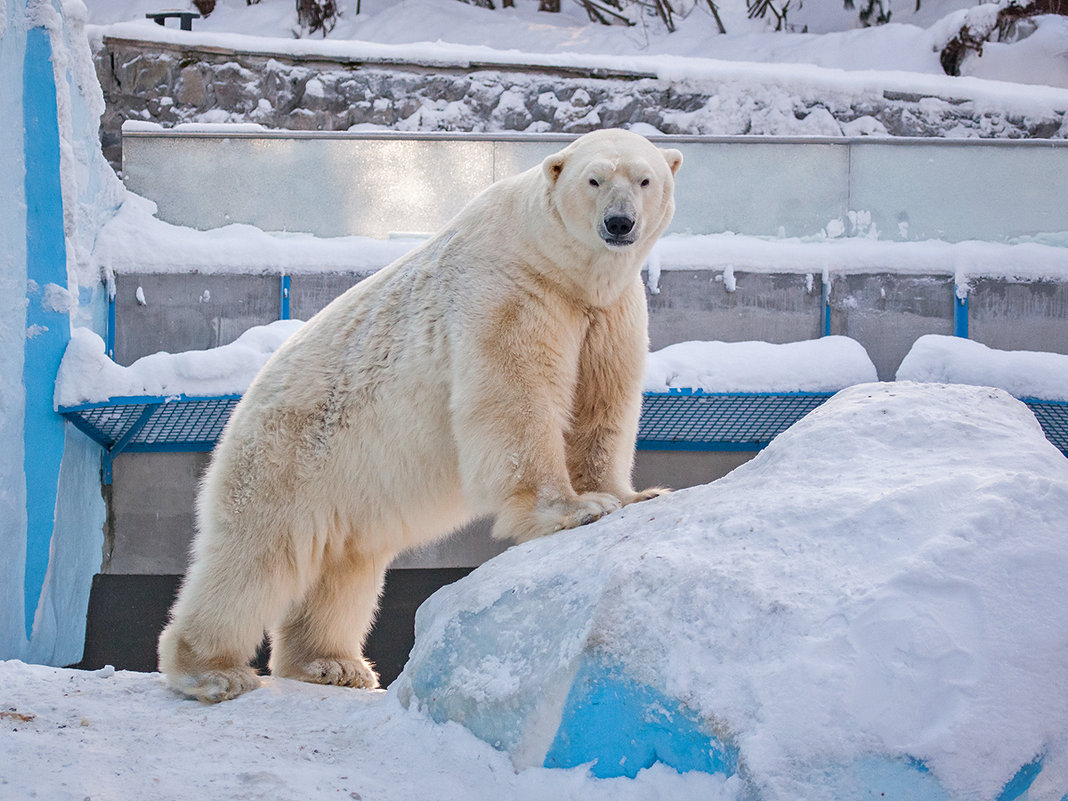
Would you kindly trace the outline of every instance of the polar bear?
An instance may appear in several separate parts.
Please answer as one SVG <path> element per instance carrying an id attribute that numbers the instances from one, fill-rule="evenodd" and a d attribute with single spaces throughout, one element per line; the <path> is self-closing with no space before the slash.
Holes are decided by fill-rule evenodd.
<path id="1" fill-rule="evenodd" d="M 319 683 L 375 688 L 378 677 L 361 653 L 389 563 L 401 551 L 442 538 L 473 517 L 494 514 L 493 536 L 519 542 L 583 524 L 664 490 L 634 491 L 631 475 L 648 341 L 646 303 L 639 269 L 674 213 L 674 177 L 683 155 L 620 129 L 585 134 L 529 171 L 496 182 L 470 202 L 436 237 L 339 296 L 282 345 L 251 384 L 225 428 L 200 489 L 191 564 L 159 642 L 159 666 L 174 690 L 210 702 L 233 698 L 261 682 L 249 663 L 266 629 L 271 637 L 271 674 Z"/>

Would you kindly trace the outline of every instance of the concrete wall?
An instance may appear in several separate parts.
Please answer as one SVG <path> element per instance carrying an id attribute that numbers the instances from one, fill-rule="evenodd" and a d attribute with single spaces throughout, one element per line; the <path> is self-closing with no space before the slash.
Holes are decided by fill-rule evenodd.
<path id="1" fill-rule="evenodd" d="M 281 282 L 277 276 L 124 274 L 116 278 L 116 360 L 123 365 L 161 349 L 172 351 L 208 348 L 230 342 L 250 326 L 279 319 Z M 736 273 L 732 292 L 710 271 L 674 271 L 661 274 L 659 294 L 649 296 L 651 341 L 654 350 L 676 342 L 695 339 L 793 341 L 818 337 L 823 330 L 825 311 L 821 278 L 786 274 Z M 207 454 L 126 454 L 116 459 L 103 573 L 182 573 L 193 528 L 192 510 L 197 481 L 207 463 Z M 831 277 L 829 333 L 853 336 L 868 350 L 883 380 L 890 380 L 915 339 L 925 333 L 953 333 L 954 286 L 947 276 L 869 275 Z M 985 280 L 976 282 L 970 295 L 973 337 L 994 347 L 1050 350 L 1068 354 L 1068 283 Z M 681 488 L 714 480 L 753 455 L 744 453 L 641 452 L 636 461 L 636 484 Z M 461 567 L 477 565 L 503 548 L 488 538 L 488 524 L 481 520 L 445 543 L 402 557 L 397 567 Z M 291 316 L 304 320 L 365 275 L 335 274 L 291 276 Z M 150 302 L 139 305 L 135 297 L 138 287 Z"/>
<path id="2" fill-rule="evenodd" d="M 1068 231 L 1068 206 L 1062 202 L 1063 187 L 1068 184 L 1068 140 L 954 140 L 659 136 L 657 143 L 681 149 L 686 162 L 677 179 L 676 210 L 669 232 L 696 234 L 730 232 L 749 235 L 801 237 L 818 235 L 832 221 L 846 221 L 850 212 L 863 212 L 871 229 L 892 241 L 994 241 Z M 441 228 L 471 197 L 494 181 L 535 165 L 573 138 L 562 134 L 437 134 L 262 132 L 205 130 L 179 132 L 128 127 L 124 135 L 123 172 L 127 187 L 157 203 L 161 220 L 205 230 L 240 221 L 267 230 L 307 231 L 321 236 L 360 235 L 383 238 L 393 233 L 432 232 Z M 988 191 L 999 186 L 1020 187 L 1020 192 Z"/>
<path id="3" fill-rule="evenodd" d="M 878 229 L 908 237 L 1004 239 L 1024 233 L 1068 231 L 1068 211 L 1059 197 L 1068 180 L 1068 143 L 958 142 L 672 137 L 663 142 L 684 149 L 687 167 L 680 174 L 675 231 L 805 235 L 859 207 L 869 211 Z M 163 219 L 204 229 L 232 222 L 330 235 L 433 231 L 487 183 L 536 163 L 570 138 L 564 135 L 490 135 L 300 134 L 195 131 L 179 133 L 133 129 L 125 140 L 124 169 L 127 186 L 157 202 Z M 883 380 L 892 379 L 901 360 L 919 335 L 954 332 L 954 264 L 938 275 L 903 275 L 876 271 L 859 275 L 744 272 L 669 270 L 659 276 L 659 293 L 649 295 L 651 348 L 688 340 L 787 342 L 815 338 L 824 333 L 850 335 L 866 348 Z M 278 319 L 281 305 L 279 276 L 192 274 L 121 274 L 116 277 L 116 360 L 124 365 L 151 352 L 209 348 L 232 341 L 248 327 Z M 115 465 L 104 573 L 182 573 L 193 525 L 192 509 L 197 479 L 207 463 L 204 454 L 120 455 Z M 1068 283 L 980 279 L 969 287 L 971 335 L 990 346 L 1068 352 Z M 637 484 L 683 487 L 714 480 L 751 454 L 641 452 L 636 463 Z M 402 558 L 400 566 L 459 567 L 475 565 L 499 551 L 482 520 L 445 543 Z M 366 274 L 292 275 L 291 317 L 306 319 Z M 983 181 L 1014 182 L 1028 174 L 1027 188 L 998 205 L 976 185 L 980 173 Z M 148 302 L 136 301 L 138 287 Z"/>

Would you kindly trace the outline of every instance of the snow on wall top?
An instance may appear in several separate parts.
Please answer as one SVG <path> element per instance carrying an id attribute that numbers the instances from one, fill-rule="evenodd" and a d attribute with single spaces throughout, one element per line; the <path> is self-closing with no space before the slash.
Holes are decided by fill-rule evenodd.
<path id="1" fill-rule="evenodd" d="M 650 279 L 653 290 L 660 270 L 734 270 L 824 275 L 890 272 L 905 274 L 955 275 L 959 285 L 976 276 L 1030 279 L 1063 279 L 1068 276 L 1068 238 L 1064 241 L 1005 243 L 971 241 L 955 243 L 940 241 L 898 242 L 857 237 L 837 237 L 831 220 L 827 234 L 811 239 L 782 239 L 731 234 L 694 235 L 672 234 L 659 240 L 650 258 Z M 424 240 L 412 237 L 383 240 L 359 236 L 325 238 L 295 232 L 267 232 L 250 225 L 234 224 L 206 231 L 171 224 L 154 217 L 155 203 L 128 192 L 119 210 L 101 229 L 91 258 L 102 275 L 129 273 L 243 273 L 308 274 L 335 271 L 363 271 L 379 269 L 419 245 Z"/>
<path id="2" fill-rule="evenodd" d="M 125 396 L 211 396 L 242 393 L 273 352 L 303 324 L 298 320 L 286 320 L 251 328 L 232 343 L 212 349 L 172 354 L 161 352 L 146 356 L 125 367 L 106 357 L 103 339 L 87 329 L 75 328 L 57 377 L 55 405 L 67 406 Z M 832 392 L 852 384 L 876 380 L 875 368 L 861 345 L 848 337 L 834 336 L 816 340 L 779 345 L 761 342 L 691 342 L 674 345 L 649 355 L 645 384 L 646 391 L 666 391 L 676 386 L 722 392 Z"/>
<path id="3" fill-rule="evenodd" d="M 106 357 L 104 341 L 98 335 L 86 328 L 74 328 L 57 377 L 54 403 L 57 407 L 127 396 L 171 396 L 175 395 L 210 396 L 241 394 L 277 348 L 304 323 L 298 320 L 286 320 L 251 328 L 232 343 L 211 349 L 173 354 L 162 352 L 143 357 L 126 368 Z"/>
<path id="4" fill-rule="evenodd" d="M 664 392 L 674 388 L 689 388 L 720 392 L 834 392 L 850 385 L 877 381 L 876 368 L 863 347 L 855 340 L 842 336 L 828 336 L 821 339 L 782 344 L 763 342 L 685 342 L 671 345 L 649 355 L 643 389 L 648 392 Z"/>
<path id="5" fill-rule="evenodd" d="M 876 369 L 862 345 L 846 336 L 831 336 L 793 343 L 694 341 L 674 344 L 649 354 L 643 389 L 649 393 L 685 388 L 716 392 L 834 392 L 843 388 L 876 380 Z M 242 393 L 273 352 L 303 324 L 298 320 L 285 320 L 251 328 L 230 344 L 207 350 L 152 354 L 123 367 L 106 357 L 104 341 L 89 329 L 75 328 L 57 377 L 55 399 L 57 407 L 103 401 L 113 397 L 190 395 L 211 396 Z M 1049 400 L 1068 400 L 1068 356 L 1046 352 L 994 350 L 974 341 L 928 334 L 917 341 L 897 372 L 898 380 L 956 383 L 998 387 L 1014 395 Z"/>
<path id="6" fill-rule="evenodd" d="M 896 376 L 898 380 L 953 383 L 992 386 L 1006 390 L 1016 397 L 1061 401 L 1068 401 L 1068 355 L 1034 351 L 1007 351 L 990 348 L 976 341 L 941 335 L 926 335 L 917 339 L 899 367 Z"/>

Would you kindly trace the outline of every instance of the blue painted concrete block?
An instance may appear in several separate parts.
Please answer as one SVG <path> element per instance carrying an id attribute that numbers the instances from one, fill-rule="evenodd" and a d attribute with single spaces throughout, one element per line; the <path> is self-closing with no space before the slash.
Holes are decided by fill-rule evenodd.
<path id="1" fill-rule="evenodd" d="M 660 761 L 682 772 L 695 770 L 732 775 L 738 771 L 738 751 L 732 744 L 723 742 L 709 731 L 709 726 L 681 703 L 648 686 L 641 685 L 599 658 L 586 656 L 579 668 L 566 700 L 561 723 L 544 762 L 546 767 L 570 767 L 590 763 L 593 775 L 602 778 L 622 776 L 633 777 L 642 769 Z"/>

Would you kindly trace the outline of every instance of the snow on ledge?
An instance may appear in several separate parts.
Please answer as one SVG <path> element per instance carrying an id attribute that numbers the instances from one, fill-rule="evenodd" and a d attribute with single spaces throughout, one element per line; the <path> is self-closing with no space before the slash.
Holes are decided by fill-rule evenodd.
<path id="1" fill-rule="evenodd" d="M 972 340 L 942 335 L 926 335 L 918 338 L 898 368 L 896 379 L 924 382 L 953 383 L 997 387 L 1017 397 L 1056 401 L 1068 401 L 1068 355 L 1035 351 L 1009 351 L 994 349 Z"/>
<path id="2" fill-rule="evenodd" d="M 130 396 L 210 396 L 241 394 L 276 349 L 303 324 L 298 320 L 286 320 L 248 329 L 235 342 L 215 348 L 174 353 L 161 352 L 140 358 L 129 366 L 120 366 L 106 356 L 104 340 L 88 329 L 75 327 L 57 377 L 55 399 L 57 407 Z M 837 336 L 780 345 L 762 342 L 683 342 L 648 355 L 644 391 L 663 392 L 675 388 L 701 389 L 710 392 L 833 392 L 850 385 L 876 380 L 876 371 L 862 346 L 849 338 Z"/>
<path id="3" fill-rule="evenodd" d="M 57 407 L 104 401 L 114 397 L 191 395 L 196 396 L 215 396 L 241 394 L 277 348 L 304 323 L 298 320 L 286 320 L 248 329 L 232 343 L 207 350 L 176 353 L 160 352 L 143 357 L 127 367 L 119 365 L 107 357 L 103 340 L 88 328 L 74 328 L 57 376 L 54 402 Z"/>
<path id="4" fill-rule="evenodd" d="M 883 273 L 952 276 L 962 288 L 977 277 L 1031 280 L 1068 280 L 1068 241 L 1051 243 L 1026 242 L 1011 244 L 975 241 L 952 243 L 941 241 L 902 242 L 851 237 L 833 238 L 777 239 L 727 233 L 707 235 L 671 234 L 660 239 L 649 260 L 651 290 L 656 294 L 660 271 L 689 270 L 802 274 L 818 276 Z M 157 218 L 155 203 L 128 192 L 124 203 L 100 231 L 91 259 L 102 274 L 165 273 L 306 274 L 375 271 L 424 243 L 426 237 L 412 236 L 381 240 L 363 236 L 321 238 L 308 233 L 268 232 L 248 224 L 234 224 L 206 231 L 170 224 Z"/>
<path id="5" fill-rule="evenodd" d="M 664 392 L 679 388 L 700 389 L 710 392 L 748 393 L 753 392 L 834 392 L 851 385 L 877 381 L 877 371 L 865 349 L 855 340 L 842 336 L 828 336 L 821 339 L 779 344 L 757 341 L 735 342 L 707 342 L 693 341 L 674 344 L 649 354 L 643 390 L 647 392 Z"/>

